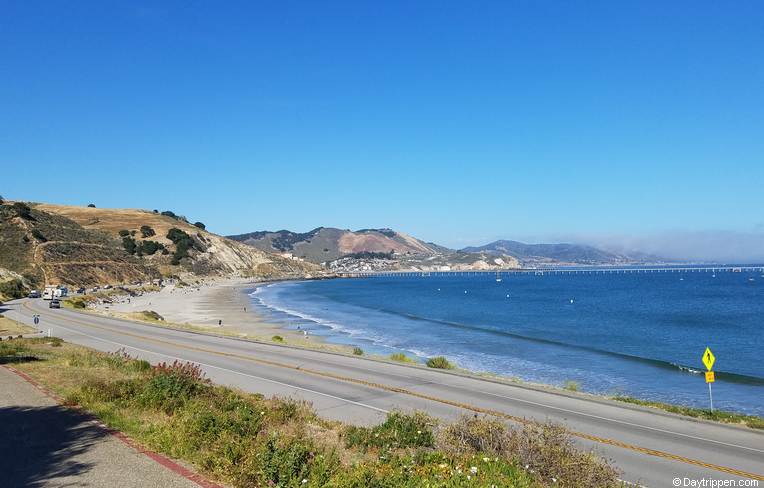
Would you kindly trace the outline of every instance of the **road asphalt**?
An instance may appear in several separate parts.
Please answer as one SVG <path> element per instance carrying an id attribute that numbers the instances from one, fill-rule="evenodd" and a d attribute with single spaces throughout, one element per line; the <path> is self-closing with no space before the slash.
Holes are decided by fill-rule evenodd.
<path id="1" fill-rule="evenodd" d="M 405 365 L 271 344 L 260 343 L 153 326 L 62 309 L 50 311 L 43 300 L 23 300 L 4 304 L 8 317 L 31 325 L 33 313 L 42 316 L 39 327 L 67 341 L 106 351 L 122 350 L 155 363 L 176 360 L 191 361 L 201 365 L 210 379 L 218 383 L 268 395 L 289 396 L 310 401 L 320 416 L 358 424 L 378 423 L 391 410 L 421 410 L 442 419 L 454 419 L 461 415 L 492 414 L 511 423 L 527 419 L 562 423 L 574 432 L 576 443 L 611 460 L 623 473 L 622 480 L 648 487 L 689 486 L 696 480 L 728 480 L 755 479 L 764 484 L 764 432 L 742 427 L 695 420 L 659 411 L 588 396 Z"/>

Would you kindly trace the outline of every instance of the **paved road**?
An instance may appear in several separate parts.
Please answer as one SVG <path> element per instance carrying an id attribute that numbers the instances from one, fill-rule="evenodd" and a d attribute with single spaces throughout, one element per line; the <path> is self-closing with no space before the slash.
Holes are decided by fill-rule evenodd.
<path id="1" fill-rule="evenodd" d="M 136 488 L 141 487 L 198 488 L 197 484 L 173 472 L 117 439 L 81 413 L 61 406 L 20 377 L 0 366 L 0 462 L 1 484 L 5 487 L 47 487 L 78 486 Z"/>
<path id="2" fill-rule="evenodd" d="M 577 442 L 612 460 L 624 473 L 622 479 L 651 487 L 671 486 L 674 478 L 740 479 L 753 477 L 764 481 L 764 433 L 743 428 L 689 420 L 672 415 L 608 401 L 559 392 L 501 383 L 438 371 L 359 358 L 172 330 L 64 310 L 49 310 L 43 300 L 22 300 L 6 305 L 8 316 L 29 324 L 33 313 L 42 315 L 41 327 L 66 340 L 106 351 L 124 348 L 130 353 L 153 362 L 178 359 L 199 363 L 213 381 L 251 391 L 300 398 L 310 401 L 321 416 L 357 423 L 377 423 L 392 409 L 423 410 L 442 418 L 454 418 L 462 414 L 487 413 L 509 420 L 523 418 L 561 422 L 577 433 Z"/>

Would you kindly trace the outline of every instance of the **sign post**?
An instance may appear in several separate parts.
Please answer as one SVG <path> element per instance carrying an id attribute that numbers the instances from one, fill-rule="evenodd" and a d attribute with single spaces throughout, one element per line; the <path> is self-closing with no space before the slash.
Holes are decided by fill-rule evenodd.
<path id="1" fill-rule="evenodd" d="M 704 352 L 702 360 L 708 371 L 705 374 L 705 379 L 709 389 L 710 410 L 713 412 L 713 404 L 712 389 L 711 385 L 715 380 L 715 375 L 712 369 L 713 365 L 715 361 L 715 357 L 708 346 Z"/>

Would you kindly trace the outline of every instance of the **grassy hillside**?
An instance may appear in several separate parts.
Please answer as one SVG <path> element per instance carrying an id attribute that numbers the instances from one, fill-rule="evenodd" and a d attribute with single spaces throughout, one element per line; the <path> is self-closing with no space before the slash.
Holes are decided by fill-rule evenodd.
<path id="1" fill-rule="evenodd" d="M 125 252 L 118 240 L 105 233 L 82 228 L 77 222 L 63 216 L 50 213 L 20 202 L 0 204 L 0 267 L 20 275 L 29 286 L 39 286 L 49 282 L 73 285 L 85 285 L 151 279 L 160 275 L 156 268 Z"/>
<path id="2" fill-rule="evenodd" d="M 134 209 L 110 209 L 15 202 L 5 202 L 0 208 L 0 267 L 19 274 L 30 287 L 48 284 L 88 285 L 142 281 L 162 276 L 189 273 L 199 276 L 228 276 L 274 278 L 309 275 L 319 270 L 316 266 L 272 255 L 208 232 L 203 228 L 203 224 L 193 225 L 171 213 L 164 215 L 158 212 Z"/>

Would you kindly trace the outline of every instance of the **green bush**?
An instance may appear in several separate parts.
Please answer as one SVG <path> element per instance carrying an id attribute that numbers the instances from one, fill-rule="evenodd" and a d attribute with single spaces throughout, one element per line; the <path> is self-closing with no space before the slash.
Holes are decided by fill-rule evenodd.
<path id="1" fill-rule="evenodd" d="M 152 255 L 156 253 L 157 251 L 165 249 L 164 245 L 156 241 L 144 240 L 139 245 L 141 254 Z"/>
<path id="2" fill-rule="evenodd" d="M 92 203 L 91 203 L 86 206 L 89 208 L 96 208 L 96 205 Z"/>
<path id="3" fill-rule="evenodd" d="M 199 366 L 191 363 L 183 363 L 176 360 L 173 364 L 161 363 L 154 368 L 151 378 L 144 385 L 138 397 L 141 404 L 148 407 L 161 409 L 170 414 L 207 387 L 207 383 Z"/>
<path id="4" fill-rule="evenodd" d="M 122 237 L 125 237 L 130 235 L 130 231 L 126 229 L 124 229 L 119 231 L 119 235 Z"/>
<path id="5" fill-rule="evenodd" d="M 445 357 L 441 356 L 429 358 L 426 363 L 427 366 L 431 368 L 442 369 L 453 369 L 454 365 L 448 361 Z"/>
<path id="6" fill-rule="evenodd" d="M 399 362 L 413 363 L 417 362 L 414 359 L 410 358 L 403 353 L 394 353 L 389 356 L 391 360 Z"/>
<path id="7" fill-rule="evenodd" d="M 37 240 L 41 242 L 47 242 L 47 238 L 42 234 L 42 232 L 35 228 L 36 229 L 32 229 L 31 233 L 33 237 Z"/>
<path id="8" fill-rule="evenodd" d="M 141 233 L 143 238 L 145 238 L 150 237 L 156 235 L 154 229 L 147 225 L 142 225 L 140 228 Z"/>
<path id="9" fill-rule="evenodd" d="M 391 412 L 383 424 L 370 428 L 353 426 L 347 427 L 343 435 L 346 447 L 380 448 L 386 450 L 391 449 L 415 447 L 431 447 L 435 444 L 432 428 L 436 424 L 432 418 L 423 413 L 419 412 L 410 415 L 399 412 Z"/>
<path id="10" fill-rule="evenodd" d="M 579 391 L 580 387 L 578 382 L 571 380 L 566 380 L 564 384 L 564 389 L 568 390 L 569 391 L 575 392 Z"/>
<path id="11" fill-rule="evenodd" d="M 176 228 L 172 228 L 168 231 L 167 238 L 169 239 L 175 244 L 176 249 L 172 259 L 171 264 L 176 265 L 180 264 L 182 259 L 189 257 L 188 251 L 191 249 L 201 250 L 195 240 L 181 229 Z"/>
<path id="12" fill-rule="evenodd" d="M 273 337 L 272 335 L 272 341 L 277 342 L 284 342 L 284 338 L 282 336 L 278 335 L 274 335 Z"/>
<path id="13" fill-rule="evenodd" d="M 18 279 L 14 279 L 4 282 L 0 282 L 0 294 L 8 298 L 15 299 L 22 298 L 27 295 L 27 291 L 24 286 L 22 280 Z"/>
<path id="14" fill-rule="evenodd" d="M 365 353 L 364 352 L 360 347 L 354 347 L 353 350 L 353 354 L 356 355 L 361 356 Z"/>
<path id="15" fill-rule="evenodd" d="M 125 236 L 122 241 L 123 247 L 128 254 L 134 255 L 138 249 L 135 240 L 129 236 Z"/>
<path id="16" fill-rule="evenodd" d="M 31 210 L 29 206 L 24 203 L 20 202 L 15 202 L 12 206 L 18 217 L 19 217 L 25 220 L 35 220 L 31 214 Z"/>
<path id="17" fill-rule="evenodd" d="M 197 221 L 193 224 L 194 226 L 203 230 L 207 229 L 206 228 L 205 224 Z"/>

